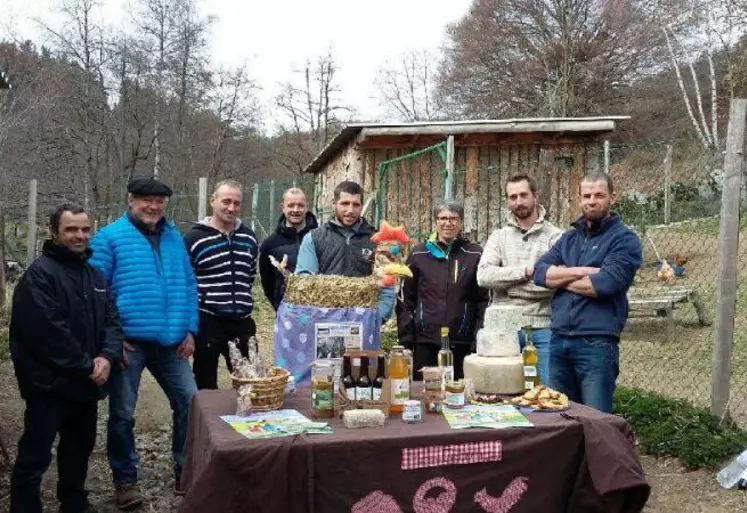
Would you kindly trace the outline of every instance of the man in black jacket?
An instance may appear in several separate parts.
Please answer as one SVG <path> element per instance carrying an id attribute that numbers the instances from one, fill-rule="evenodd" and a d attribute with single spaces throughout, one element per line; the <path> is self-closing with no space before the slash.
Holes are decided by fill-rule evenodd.
<path id="1" fill-rule="evenodd" d="M 280 262 L 287 254 L 287 264 L 286 268 L 290 273 L 295 271 L 299 248 L 304 235 L 318 226 L 317 219 L 308 209 L 307 198 L 302 190 L 296 187 L 285 190 L 281 207 L 283 212 L 279 220 L 275 233 L 264 240 L 260 248 L 259 271 L 264 292 L 276 312 L 284 296 L 284 277 L 271 263 L 270 255 Z"/>
<path id="2" fill-rule="evenodd" d="M 230 372 L 232 368 L 228 352 L 228 341 L 238 339 L 239 348 L 245 357 L 248 353 L 248 338 L 256 334 L 256 326 L 251 316 L 253 308 L 253 287 L 259 253 L 255 233 L 238 218 L 243 198 L 241 185 L 233 180 L 225 180 L 217 184 L 211 199 L 211 206 L 213 215 L 196 224 L 185 236 L 185 242 L 198 284 L 199 310 L 199 331 L 195 348 L 193 370 L 198 389 L 218 389 L 217 372 L 219 358 L 222 353 Z"/>
<path id="3" fill-rule="evenodd" d="M 78 206 L 67 203 L 58 207 L 50 216 L 51 239 L 45 242 L 42 255 L 29 266 L 14 291 L 10 335 L 11 353 L 21 394 L 25 401 L 24 430 L 18 445 L 18 453 L 11 477 L 11 513 L 41 513 L 40 483 L 51 461 L 53 443 L 58 432 L 60 437 L 57 453 L 59 479 L 57 489 L 60 511 L 74 513 L 91 511 L 84 488 L 89 458 L 95 444 L 98 400 L 105 396 L 103 387 L 113 365 L 119 364 L 123 348 L 123 335 L 116 307 L 103 276 L 87 262 L 89 256 L 90 226 L 87 214 Z"/>

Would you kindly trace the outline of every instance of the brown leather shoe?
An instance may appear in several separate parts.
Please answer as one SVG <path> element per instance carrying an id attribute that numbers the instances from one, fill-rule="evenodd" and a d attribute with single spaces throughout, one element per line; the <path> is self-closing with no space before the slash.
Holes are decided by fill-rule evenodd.
<path id="1" fill-rule="evenodd" d="M 134 484 L 129 484 L 116 487 L 115 492 L 115 501 L 118 508 L 123 511 L 131 511 L 141 506 L 143 499 L 138 486 L 135 482 Z"/>

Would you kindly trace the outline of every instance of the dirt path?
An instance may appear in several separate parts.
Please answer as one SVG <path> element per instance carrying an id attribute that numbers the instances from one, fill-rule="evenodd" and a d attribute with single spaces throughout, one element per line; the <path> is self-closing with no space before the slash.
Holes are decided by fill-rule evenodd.
<path id="1" fill-rule="evenodd" d="M 722 490 L 711 471 L 685 472 L 677 461 L 643 456 L 642 461 L 650 484 L 653 490 L 651 498 L 646 508 L 646 513 L 730 513 L 747 511 L 747 492 Z M 163 513 L 176 512 L 180 499 L 175 497 L 171 490 L 174 482 L 162 476 L 170 476 L 170 417 L 168 404 L 165 397 L 153 379 L 145 373 L 137 413 L 137 430 L 141 459 L 140 469 L 142 486 L 150 502 L 139 511 Z M 23 403 L 17 393 L 17 388 L 11 365 L 7 362 L 0 364 L 0 430 L 14 453 L 15 443 L 20 433 L 23 410 Z M 92 493 L 91 498 L 107 512 L 116 511 L 111 502 L 110 476 L 105 453 L 105 430 L 106 404 L 102 403 L 100 410 L 99 435 L 95 452 L 92 459 L 88 485 Z M 55 468 L 51 468 L 44 479 L 44 497 L 50 512 L 55 511 L 54 485 L 56 478 Z M 8 512 L 8 468 L 3 468 L 0 477 L 0 512 Z M 228 386 L 225 372 L 222 376 L 223 387 Z"/>

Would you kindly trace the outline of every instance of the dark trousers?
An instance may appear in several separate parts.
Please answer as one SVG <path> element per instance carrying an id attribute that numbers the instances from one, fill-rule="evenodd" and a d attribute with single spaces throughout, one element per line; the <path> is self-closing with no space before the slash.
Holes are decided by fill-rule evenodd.
<path id="1" fill-rule="evenodd" d="M 240 319 L 221 318 L 200 312 L 199 331 L 194 354 L 193 371 L 198 390 L 207 389 L 217 389 L 217 371 L 220 354 L 224 357 L 228 370 L 232 373 L 232 367 L 229 356 L 228 341 L 239 339 L 238 348 L 245 358 L 248 354 L 248 339 L 256 334 L 256 325 L 251 317 Z"/>
<path id="2" fill-rule="evenodd" d="M 413 356 L 413 379 L 416 381 L 422 381 L 422 373 L 418 371 L 424 367 L 434 367 L 438 365 L 438 354 L 441 345 L 429 343 L 419 343 L 414 345 Z M 463 379 L 463 366 L 464 358 L 472 352 L 470 344 L 451 344 L 451 349 L 454 355 L 454 369 L 455 379 Z"/>
<path id="3" fill-rule="evenodd" d="M 51 395 L 32 396 L 27 399 L 24 417 L 24 431 L 19 441 L 17 458 L 11 474 L 11 513 L 42 513 L 40 490 L 43 475 L 51 464 L 53 443 L 58 432 L 60 436 L 57 452 L 58 477 L 57 496 L 60 503 L 60 512 L 75 513 L 85 511 L 88 506 L 87 493 L 85 489 L 89 458 L 95 444 L 97 415 L 97 400 L 75 402 Z"/>

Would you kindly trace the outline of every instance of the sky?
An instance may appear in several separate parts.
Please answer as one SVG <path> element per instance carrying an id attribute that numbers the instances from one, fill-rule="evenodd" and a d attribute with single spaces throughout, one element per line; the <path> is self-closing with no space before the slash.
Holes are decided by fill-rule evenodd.
<path id="1" fill-rule="evenodd" d="M 395 59 L 407 51 L 427 49 L 437 51 L 442 45 L 447 24 L 457 20 L 466 14 L 472 0 L 377 0 L 373 2 L 360 2 L 352 0 L 203 0 L 199 3 L 204 13 L 216 16 L 212 31 L 212 58 L 214 63 L 230 66 L 246 63 L 251 74 L 261 88 L 260 96 L 264 109 L 267 123 L 273 119 L 273 99 L 278 91 L 278 84 L 293 78 L 292 68 L 301 68 L 306 60 L 326 53 L 331 49 L 340 67 L 339 80 L 342 102 L 356 108 L 358 121 L 380 119 L 384 114 L 376 99 L 376 72 L 385 61 Z M 35 19 L 40 19 L 52 26 L 59 21 L 53 10 L 57 0 L 0 0 L 0 39 L 9 28 L 16 36 L 44 42 L 45 36 Z M 128 0 L 101 0 L 103 21 L 113 26 L 120 26 L 125 22 Z"/>

